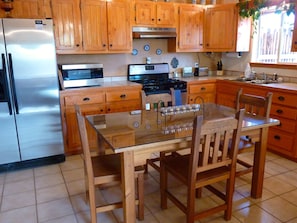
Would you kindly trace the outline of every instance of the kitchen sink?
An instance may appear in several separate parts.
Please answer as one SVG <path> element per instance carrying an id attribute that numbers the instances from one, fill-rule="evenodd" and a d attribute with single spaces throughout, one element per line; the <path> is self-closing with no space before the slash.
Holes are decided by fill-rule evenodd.
<path id="1" fill-rule="evenodd" d="M 260 79 L 254 79 L 246 78 L 242 77 L 241 79 L 241 77 L 234 80 L 235 81 L 243 82 L 245 83 L 260 84 L 267 84 L 278 83 L 278 81 L 277 80 L 267 79 L 268 80 Z"/>

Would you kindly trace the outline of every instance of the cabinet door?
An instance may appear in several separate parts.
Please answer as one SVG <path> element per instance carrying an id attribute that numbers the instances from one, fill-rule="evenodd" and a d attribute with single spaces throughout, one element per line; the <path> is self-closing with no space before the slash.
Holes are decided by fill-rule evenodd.
<path id="1" fill-rule="evenodd" d="M 81 28 L 80 5 L 80 0 L 52 0 L 52 12 L 54 24 L 56 47 L 58 53 L 75 53 L 81 51 L 82 46 Z"/>
<path id="2" fill-rule="evenodd" d="M 153 2 L 145 1 L 143 2 L 135 2 L 135 24 L 138 25 L 153 25 L 155 24 L 156 12 L 155 3 Z"/>
<path id="3" fill-rule="evenodd" d="M 44 5 L 44 4 L 43 0 L 14 0 L 12 4 L 13 4 L 13 8 L 11 12 L 9 14 L 10 17 L 15 18 L 26 18 L 30 19 L 39 18 L 45 18 Z M 4 13 L 2 11 L 1 13 L 1 17 L 5 17 Z"/>
<path id="4" fill-rule="evenodd" d="M 179 50 L 192 51 L 198 51 L 202 49 L 203 47 L 203 22 L 204 10 L 201 6 L 188 4 L 186 5 L 180 5 L 179 10 L 179 31 L 178 35 L 179 43 Z"/>
<path id="5" fill-rule="evenodd" d="M 292 51 L 295 52 L 297 51 L 297 16 L 295 13 L 295 20 L 293 33 L 292 46 Z"/>
<path id="6" fill-rule="evenodd" d="M 90 0 L 81 0 L 82 33 L 83 39 L 83 49 L 86 51 L 104 51 L 108 50 L 107 29 L 107 16 L 106 1 Z"/>
<path id="7" fill-rule="evenodd" d="M 236 44 L 235 44 L 237 33 L 237 28 L 238 16 L 237 9 L 235 4 L 224 4 L 220 5 L 211 6 L 206 9 L 204 31 L 205 31 L 204 40 L 205 45 L 204 46 L 206 50 L 214 51 L 218 52 L 229 51 L 235 51 Z"/>
<path id="8" fill-rule="evenodd" d="M 132 52 L 132 29 L 131 25 L 130 12 L 131 2 L 128 0 L 115 0 L 113 1 L 108 1 L 107 3 L 108 29 L 108 38 L 109 42 L 108 47 L 109 51 L 117 51 Z"/>
<path id="9" fill-rule="evenodd" d="M 175 5 L 172 3 L 165 3 L 159 2 L 157 3 L 156 4 L 156 23 L 157 25 L 161 25 L 163 27 L 171 27 L 175 25 Z"/>

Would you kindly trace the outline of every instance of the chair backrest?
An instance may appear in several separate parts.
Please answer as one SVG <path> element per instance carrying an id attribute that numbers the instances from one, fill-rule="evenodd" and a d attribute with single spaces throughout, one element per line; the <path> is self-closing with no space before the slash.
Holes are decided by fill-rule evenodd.
<path id="1" fill-rule="evenodd" d="M 253 115 L 261 115 L 267 118 L 269 118 L 272 100 L 272 92 L 267 93 L 266 97 L 248 94 L 242 94 L 242 89 L 240 89 L 237 94 L 236 105 L 236 109 L 238 112 L 240 108 L 245 108 L 246 112 Z"/>
<path id="2" fill-rule="evenodd" d="M 232 167 L 235 175 L 237 151 L 237 147 L 240 139 L 240 135 L 242 124 L 243 116 L 245 111 L 242 109 L 236 113 L 236 117 L 230 117 L 204 121 L 202 116 L 197 116 L 194 121 L 194 127 L 193 131 L 191 152 L 190 167 L 191 181 L 193 184 L 196 180 L 196 177 L 198 173 L 217 168 L 225 166 L 230 167 L 230 171 Z M 232 140 L 231 149 L 229 146 L 230 140 Z"/>
<path id="3" fill-rule="evenodd" d="M 85 118 L 82 114 L 80 109 L 78 105 L 75 105 L 76 114 L 78 125 L 80 136 L 81 144 L 83 152 L 83 158 L 85 166 L 85 170 L 89 181 L 91 180 L 92 183 L 94 175 L 92 165 L 91 155 L 87 132 L 86 126 L 86 122 Z"/>

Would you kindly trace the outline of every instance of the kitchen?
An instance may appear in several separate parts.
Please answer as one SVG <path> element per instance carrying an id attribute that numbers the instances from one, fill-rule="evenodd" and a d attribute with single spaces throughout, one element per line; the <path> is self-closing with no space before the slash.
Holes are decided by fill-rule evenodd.
<path id="1" fill-rule="evenodd" d="M 37 187 L 36 193 L 38 197 L 38 214 L 40 222 L 52 221 L 60 219 L 62 221 L 76 222 L 86 220 L 85 216 L 88 212 L 86 207 L 76 207 L 77 214 L 71 209 L 71 204 L 66 195 L 66 186 L 69 193 L 73 195 L 71 198 L 72 202 L 79 200 L 83 200 L 83 192 L 80 187 L 83 183 L 83 176 L 82 161 L 76 156 L 72 156 L 68 161 L 60 166 L 54 166 L 48 170 L 41 168 L 33 169 L 18 173 L 5 175 L 7 185 L 3 186 L 5 202 L 13 200 L 13 192 L 21 190 L 13 189 L 7 192 L 7 186 L 12 186 L 13 178 L 18 178 L 20 183 L 18 185 L 25 182 L 31 184 L 35 179 Z M 138 55 L 133 55 L 130 53 L 117 54 L 85 55 L 58 55 L 58 63 L 100 63 L 104 64 L 104 77 L 111 80 L 126 80 L 127 76 L 127 64 L 136 63 L 145 63 L 147 56 L 151 58 L 152 63 L 157 62 L 166 62 L 170 64 L 173 58 L 177 58 L 179 62 L 177 73 L 181 74 L 181 68 L 185 66 L 194 66 L 199 57 L 199 65 L 209 67 L 210 71 L 215 71 L 217 61 L 222 58 L 223 64 L 223 69 L 238 72 L 243 72 L 250 57 L 249 53 L 243 53 L 241 58 L 223 53 L 168 53 L 167 48 L 168 40 L 158 39 L 142 40 L 133 40 L 133 49 L 138 49 Z M 266 217 L 266 221 L 287 221 L 295 218 L 294 213 L 293 201 L 289 199 L 290 195 L 294 197 L 295 182 L 293 176 L 296 170 L 295 164 L 270 154 L 266 175 L 276 176 L 275 180 L 269 178 L 265 190 L 265 196 L 270 199 L 276 194 L 287 193 L 282 197 L 277 196 L 273 202 L 281 202 L 282 205 L 289 203 L 289 208 L 293 210 L 290 214 L 286 213 L 281 216 L 275 217 L 272 213 L 273 208 L 269 208 L 269 201 L 260 205 L 253 205 L 251 211 L 258 214 L 262 208 L 269 211 L 260 212 Z M 157 198 L 159 194 L 155 193 L 152 198 L 147 198 L 147 202 L 152 205 L 147 212 L 146 219 L 158 219 L 159 222 L 166 222 L 167 217 L 155 211 L 158 209 L 152 200 Z M 242 207 L 248 206 L 251 201 L 238 194 L 237 219 L 241 219 L 245 215 L 240 211 Z M 294 78 L 295 72 L 290 69 L 278 69 L 277 72 L 279 76 L 283 77 L 285 81 L 288 80 L 295 82 Z M 33 216 L 37 215 L 31 200 L 23 203 L 27 204 L 16 206 L 21 210 Z M 0 219 L 4 221 L 14 214 L 12 208 L 8 206 L 2 207 L 3 213 L 1 213 Z M 277 184 L 284 180 L 280 173 L 286 173 L 283 175 L 293 179 L 282 185 L 282 188 L 277 189 L 269 187 L 270 184 Z M 274 73 L 275 69 L 263 68 L 254 68 L 258 72 Z M 169 222 L 174 222 L 174 217 L 179 220 L 181 216 L 172 215 L 176 210 L 172 209 Z M 47 214 L 41 210 L 56 206 L 51 214 Z M 237 189 L 243 193 L 248 190 L 243 182 L 239 182 L 243 185 Z M 58 212 L 59 205 L 64 205 L 63 211 Z M 158 48 L 163 52 L 159 55 L 155 54 Z M 144 46 L 149 45 L 150 51 L 145 51 Z M 62 186 L 60 185 L 63 180 L 63 176 L 67 183 Z M 154 181 L 152 190 L 157 189 L 157 185 Z M 41 184 L 47 178 L 47 186 Z M 48 192 L 48 195 L 41 196 L 42 192 Z M 283 197 L 285 197 L 292 202 L 285 202 Z M 152 212 L 158 213 L 153 218 Z M 25 196 L 23 192 L 17 196 Z M 33 193 L 28 188 L 27 192 Z M 34 219 L 29 222 L 37 222 Z M 172 67 L 171 73 L 175 71 Z M 59 172 L 63 170 L 63 175 Z M 36 175 L 36 180 L 32 175 Z M 4 181 L 2 175 L 0 179 Z M 48 187 L 53 184 L 53 188 Z M 114 220 L 114 215 L 110 217 Z M 45 172 L 52 173 L 47 175 Z M 56 196 L 51 195 L 49 194 L 56 194 Z"/>

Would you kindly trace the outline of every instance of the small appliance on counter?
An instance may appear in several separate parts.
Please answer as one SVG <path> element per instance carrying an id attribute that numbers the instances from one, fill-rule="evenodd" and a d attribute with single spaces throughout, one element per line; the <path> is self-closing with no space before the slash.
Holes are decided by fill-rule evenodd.
<path id="1" fill-rule="evenodd" d="M 85 87 L 96 86 L 100 86 L 100 84 L 103 80 L 103 64 L 60 64 L 58 65 L 59 71 L 59 75 L 61 87 L 62 89 L 71 88 Z"/>
<path id="2" fill-rule="evenodd" d="M 193 75 L 193 71 L 192 67 L 184 67 L 183 70 L 183 77 L 192 77 Z"/>
<path id="3" fill-rule="evenodd" d="M 209 71 L 208 67 L 199 67 L 199 75 L 200 77 L 205 76 L 209 76 Z"/>

